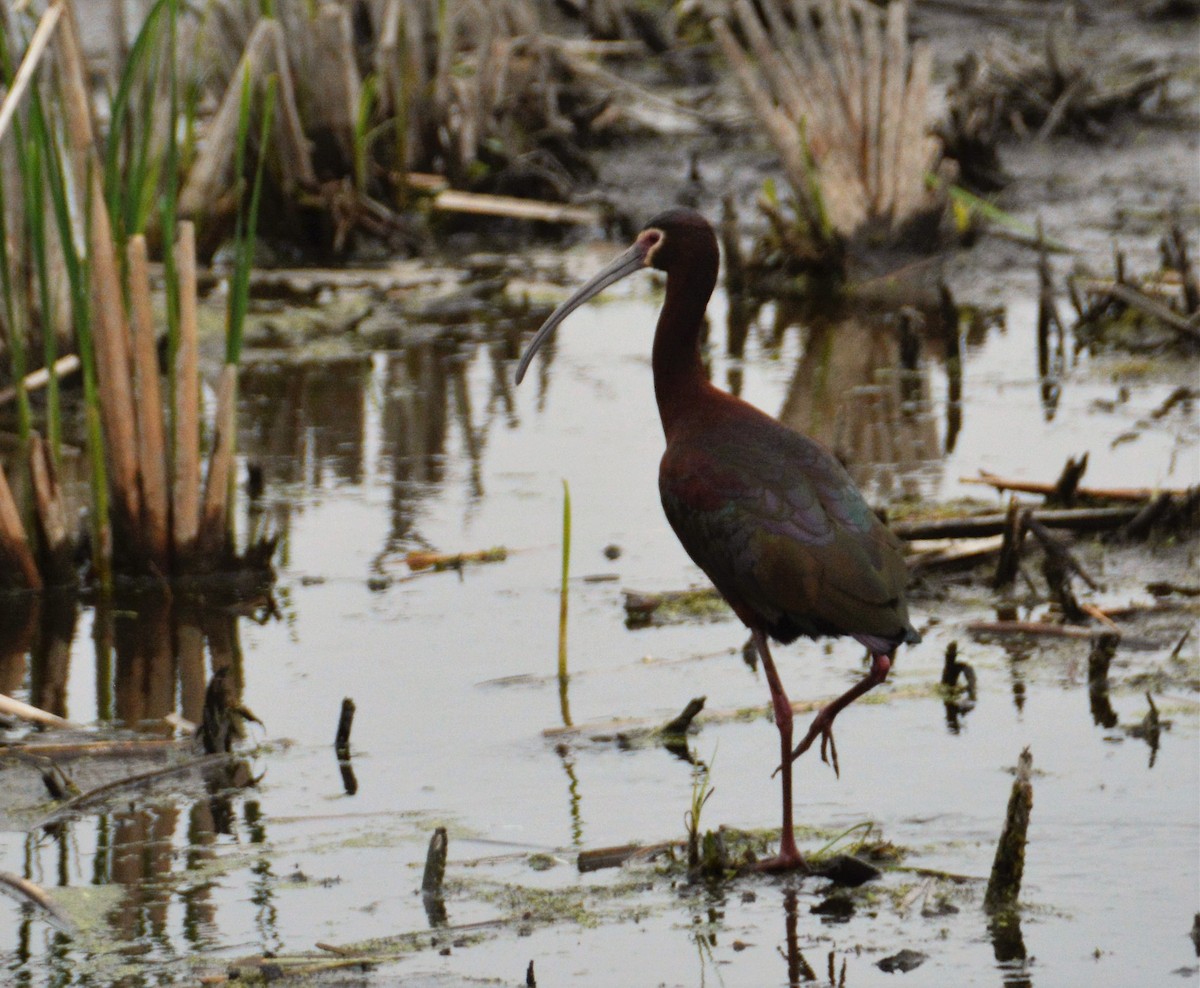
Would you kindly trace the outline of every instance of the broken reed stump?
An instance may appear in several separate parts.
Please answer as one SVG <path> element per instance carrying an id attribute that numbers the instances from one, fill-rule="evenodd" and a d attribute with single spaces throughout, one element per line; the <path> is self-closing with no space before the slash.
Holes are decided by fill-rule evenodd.
<path id="1" fill-rule="evenodd" d="M 214 673 L 206 689 L 201 725 L 197 730 L 197 735 L 205 752 L 211 755 L 231 752 L 236 738 L 240 736 L 239 728 L 234 719 L 228 680 L 228 666 Z"/>
<path id="2" fill-rule="evenodd" d="M 73 558 L 77 540 L 68 522 L 69 515 L 54 459 L 48 443 L 34 430 L 30 433 L 29 450 L 30 478 L 34 497 L 40 554 L 39 566 L 44 582 L 55 587 L 69 584 L 74 576 Z"/>
<path id="3" fill-rule="evenodd" d="M 1023 875 L 1028 828 L 1033 800 L 1033 792 L 1031 780 L 1032 756 L 1029 748 L 1025 748 L 1019 758 L 1009 801 L 1003 830 L 999 839 L 993 864 L 984 899 L 985 912 L 992 914 L 1011 909 L 1016 905 Z"/>
<path id="4" fill-rule="evenodd" d="M 421 889 L 425 910 L 431 926 L 442 926 L 446 924 L 448 917 L 443 897 L 445 872 L 448 855 L 448 835 L 445 827 L 437 827 L 430 839 L 424 870 Z"/>
<path id="5" fill-rule="evenodd" d="M 140 465 L 143 490 L 143 514 L 148 560 L 161 575 L 170 571 L 170 484 L 167 469 L 167 451 L 146 239 L 142 234 L 135 234 L 128 242 L 126 252 L 134 345 L 134 364 L 137 399 L 137 424 L 140 443 Z"/>
<path id="6" fill-rule="evenodd" d="M 445 827 L 437 827 L 430 839 L 421 887 L 423 893 L 427 895 L 441 895 L 443 890 L 445 870 L 448 856 L 448 835 Z"/>
<path id="7" fill-rule="evenodd" d="M 350 761 L 350 736 L 356 708 L 354 701 L 347 696 L 342 702 L 335 740 L 335 751 L 340 761 Z"/>
<path id="8" fill-rule="evenodd" d="M 1111 662 L 1115 655 L 1121 639 L 1119 634 L 1112 632 L 1105 632 L 1094 639 L 1088 658 L 1088 683 L 1089 701 L 1093 722 L 1098 726 L 1108 729 L 1115 727 L 1118 722 L 1118 717 L 1111 705 L 1109 694 L 1108 674 Z"/>
<path id="9" fill-rule="evenodd" d="M 1000 553 L 992 583 L 993 589 L 1000 589 L 1013 584 L 1019 569 L 1026 529 L 1026 513 L 1022 512 L 1015 497 L 1010 499 L 1005 515 L 1002 533 L 1003 538 Z"/>
<path id="10" fill-rule="evenodd" d="M 346 696 L 342 703 L 335 740 L 335 750 L 345 793 L 349 796 L 356 795 L 358 788 L 357 779 L 351 764 L 350 736 L 355 710 L 354 700 Z"/>
<path id="11" fill-rule="evenodd" d="M 958 659 L 958 641 L 952 641 L 946 646 L 941 682 L 942 686 L 952 690 L 957 687 L 959 676 L 965 679 L 968 696 L 973 700 L 976 694 L 977 682 L 975 671 L 971 665 Z"/>
<path id="12" fill-rule="evenodd" d="M 1070 508 L 1074 503 L 1079 483 L 1086 470 L 1088 463 L 1088 453 L 1084 452 L 1078 459 L 1069 457 L 1060 476 L 1056 482 L 1052 492 L 1047 495 L 1046 501 L 1048 505 Z"/>
<path id="13" fill-rule="evenodd" d="M 8 562 L 5 571 L 19 573 L 14 581 L 18 586 L 32 590 L 42 589 L 42 581 L 33 551 L 30 545 L 21 516 L 2 464 L 0 464 L 0 562 Z"/>
<path id="14" fill-rule="evenodd" d="M 678 737 L 686 735 L 694 719 L 704 708 L 706 701 L 706 697 L 703 696 L 691 699 L 680 714 L 660 727 L 660 734 L 669 737 Z"/>
<path id="15" fill-rule="evenodd" d="M 201 471 L 200 466 L 200 399 L 195 227 L 190 221 L 180 224 L 175 252 L 179 281 L 179 337 L 175 356 L 174 473 L 172 482 L 174 551 L 177 557 L 187 558 L 195 547 L 199 528 Z"/>

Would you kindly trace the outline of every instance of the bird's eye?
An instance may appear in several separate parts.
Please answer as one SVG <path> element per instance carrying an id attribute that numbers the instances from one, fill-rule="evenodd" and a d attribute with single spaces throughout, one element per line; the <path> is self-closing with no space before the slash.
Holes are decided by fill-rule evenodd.
<path id="1" fill-rule="evenodd" d="M 648 263 L 656 249 L 664 242 L 665 236 L 662 231 L 656 228 L 652 228 L 643 231 L 638 238 L 638 242 L 644 252 Z"/>

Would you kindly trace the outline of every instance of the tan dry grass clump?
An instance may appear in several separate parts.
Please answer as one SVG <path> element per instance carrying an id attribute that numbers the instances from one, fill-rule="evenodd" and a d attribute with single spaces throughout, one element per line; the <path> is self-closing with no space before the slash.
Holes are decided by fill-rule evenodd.
<path id="1" fill-rule="evenodd" d="M 897 240 L 912 222 L 941 211 L 942 199 L 927 183 L 928 173 L 937 166 L 941 147 L 930 131 L 927 107 L 931 62 L 928 46 L 908 41 L 905 3 L 892 2 L 884 10 L 862 0 L 764 0 L 756 6 L 745 0 L 736 0 L 728 11 L 711 19 L 712 28 L 747 99 L 779 155 L 794 201 L 799 237 L 817 257 L 838 251 L 836 245 L 857 238 Z"/>

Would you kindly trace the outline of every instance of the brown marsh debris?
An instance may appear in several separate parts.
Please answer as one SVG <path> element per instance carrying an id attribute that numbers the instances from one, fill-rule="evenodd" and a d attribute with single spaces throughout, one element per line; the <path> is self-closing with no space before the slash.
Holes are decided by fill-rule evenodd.
<path id="1" fill-rule="evenodd" d="M 1161 270 L 1139 278 L 1128 273 L 1123 253 L 1115 249 L 1113 277 L 1107 279 L 1076 277 L 1068 281 L 1068 291 L 1077 316 L 1073 329 L 1078 345 L 1093 350 L 1107 347 L 1137 351 L 1158 350 L 1173 346 L 1194 350 L 1200 346 L 1200 290 L 1186 234 L 1179 221 L 1174 221 L 1160 240 Z"/>
<path id="2" fill-rule="evenodd" d="M 1042 49 L 1035 52 L 996 38 L 981 52 L 970 52 L 954 66 L 954 79 L 948 90 L 947 118 L 936 127 L 946 155 L 958 163 L 962 183 L 979 192 L 997 191 L 1009 182 L 998 154 L 1001 143 L 1010 137 L 1043 139 L 1066 134 L 1098 141 L 1105 138 L 1118 118 L 1143 112 L 1150 104 L 1165 105 L 1169 71 L 1150 61 L 1125 59 L 1114 64 L 1098 64 L 1080 50 L 1073 6 L 1065 6 L 1063 14 L 1047 19 Z"/>
<path id="3" fill-rule="evenodd" d="M 206 25 L 208 62 L 202 84 L 220 100 L 181 195 L 181 213 L 195 215 L 221 209 L 232 160 L 230 149 L 244 73 L 260 84 L 273 75 L 278 81 L 279 111 L 265 200 L 296 236 L 341 253 L 355 229 L 413 248 L 420 244 L 420 222 L 412 207 L 429 198 L 434 209 L 562 222 L 596 222 L 594 210 L 564 205 L 594 174 L 582 147 L 608 133 L 656 127 L 659 117 L 685 119 L 688 111 L 599 66 L 595 59 L 624 50 L 571 41 L 549 32 L 543 6 L 530 0 L 385 0 L 368 4 L 276 4 L 274 17 L 257 16 L 244 4 L 220 0 Z M 619 34 L 626 35 L 634 11 L 609 3 Z M 663 18 L 636 17 L 644 33 Z M 577 14 L 601 17 L 595 4 Z M 692 115 L 685 126 L 699 128 L 699 117 Z"/>

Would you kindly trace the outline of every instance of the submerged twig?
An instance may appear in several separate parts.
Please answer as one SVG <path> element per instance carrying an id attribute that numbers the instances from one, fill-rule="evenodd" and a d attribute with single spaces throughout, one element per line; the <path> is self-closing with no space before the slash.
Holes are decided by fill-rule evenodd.
<path id="1" fill-rule="evenodd" d="M 80 812 L 102 805 L 109 799 L 129 789 L 141 787 L 194 771 L 205 770 L 235 761 L 235 756 L 227 752 L 200 756 L 177 765 L 138 774 L 104 784 L 62 803 L 38 823 L 43 827 L 71 817 Z"/>
<path id="2" fill-rule="evenodd" d="M 478 563 L 499 562 L 507 559 L 508 551 L 505 547 L 501 546 L 488 549 L 454 554 L 448 554 L 429 551 L 414 551 L 406 554 L 405 561 L 411 570 L 418 571 L 429 569 L 434 571 L 457 570 L 469 563 Z"/>
<path id="3" fill-rule="evenodd" d="M 33 904 L 45 912 L 57 927 L 71 932 L 75 926 L 72 921 L 53 900 L 47 892 L 40 886 L 18 875 L 0 870 L 0 891 L 5 891 L 19 900 Z"/>

